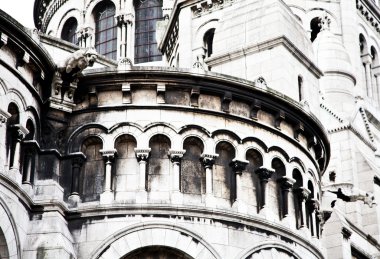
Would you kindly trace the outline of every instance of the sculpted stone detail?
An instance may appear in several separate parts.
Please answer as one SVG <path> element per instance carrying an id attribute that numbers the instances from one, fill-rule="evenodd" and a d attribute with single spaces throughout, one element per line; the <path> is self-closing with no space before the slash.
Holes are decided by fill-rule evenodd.
<path id="1" fill-rule="evenodd" d="M 57 64 L 57 71 L 62 74 L 64 73 L 69 74 L 72 76 L 75 76 L 81 72 L 86 68 L 89 66 L 92 67 L 95 62 L 97 58 L 97 53 L 95 49 L 89 48 L 85 48 L 87 49 L 81 49 L 75 52 L 62 62 Z"/>
<path id="2" fill-rule="evenodd" d="M 259 77 L 256 79 L 254 81 L 255 86 L 261 88 L 265 89 L 267 88 L 267 84 L 264 78 L 260 76 L 261 77 Z"/>
<path id="3" fill-rule="evenodd" d="M 193 15 L 193 16 L 198 17 L 202 16 L 203 15 L 228 6 L 233 4 L 237 0 L 207 0 L 196 4 L 196 5 L 192 7 Z"/>
<path id="4" fill-rule="evenodd" d="M 346 202 L 355 202 L 361 200 L 371 208 L 376 204 L 374 194 L 362 190 L 354 187 L 355 186 L 351 183 L 339 183 L 335 184 L 329 185 L 323 187 L 322 189 L 323 191 L 327 191 L 333 193 L 337 195 L 337 198 L 341 199 Z"/>

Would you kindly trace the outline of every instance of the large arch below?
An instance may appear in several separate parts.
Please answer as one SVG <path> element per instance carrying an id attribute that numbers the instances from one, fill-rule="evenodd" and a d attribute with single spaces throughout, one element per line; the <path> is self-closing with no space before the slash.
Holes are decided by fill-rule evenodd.
<path id="1" fill-rule="evenodd" d="M 121 259 L 128 258 L 128 255 L 140 250 L 149 249 L 153 247 L 165 247 L 171 250 L 184 255 L 186 259 L 190 258 L 193 259 L 207 258 L 212 259 L 221 259 L 217 252 L 201 236 L 182 227 L 172 224 L 164 222 L 150 222 L 148 223 L 140 223 L 123 229 L 113 234 L 108 238 L 94 251 L 90 257 L 92 259 L 96 259 L 100 258 L 105 259 Z"/>
<path id="2" fill-rule="evenodd" d="M 4 200 L 0 196 L 0 238 L 0 255 L 1 259 L 21 259 L 20 244 L 15 222 Z M 4 252 L 5 256 L 1 253 Z M 4 251 L 1 250 L 4 249 Z"/>

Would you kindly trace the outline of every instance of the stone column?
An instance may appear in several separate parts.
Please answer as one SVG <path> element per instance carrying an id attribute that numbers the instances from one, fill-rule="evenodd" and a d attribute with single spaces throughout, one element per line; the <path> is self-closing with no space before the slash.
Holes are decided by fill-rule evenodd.
<path id="1" fill-rule="evenodd" d="M 371 67 L 372 59 L 370 55 L 368 54 L 362 56 L 362 61 L 364 64 L 365 69 L 366 87 L 366 92 L 368 97 L 371 98 L 372 98 L 372 88 L 371 71 Z"/>
<path id="2" fill-rule="evenodd" d="M 315 238 L 317 237 L 316 220 L 316 210 L 318 210 L 319 206 L 319 202 L 315 199 L 310 199 L 306 201 L 306 206 L 308 207 L 308 211 L 310 215 L 308 215 L 308 217 L 310 221 L 309 225 L 312 237 Z"/>
<path id="3" fill-rule="evenodd" d="M 34 152 L 32 148 L 30 147 L 28 148 L 26 148 L 24 154 L 24 164 L 25 168 L 23 168 L 23 175 L 22 184 L 32 185 L 31 184 L 31 180 L 32 168 L 33 164 Z"/>
<path id="4" fill-rule="evenodd" d="M 13 129 L 13 136 L 15 141 L 14 144 L 14 151 L 12 155 L 13 159 L 11 166 L 11 169 L 19 170 L 20 169 L 21 149 L 21 142 L 25 137 L 27 135 L 28 131 L 20 125 L 12 125 L 11 128 L 12 131 Z"/>
<path id="5" fill-rule="evenodd" d="M 6 159 L 8 150 L 7 149 L 5 145 L 7 136 L 7 123 L 6 125 L 7 120 L 12 116 L 9 113 L 0 109 L 0 172 L 4 171 L 6 170 L 5 165 L 9 165 L 5 159 Z"/>
<path id="6" fill-rule="evenodd" d="M 174 151 L 176 150 L 170 150 L 169 153 L 170 158 L 172 163 L 173 163 L 173 172 L 172 181 L 173 179 L 172 186 L 172 192 L 171 199 L 172 203 L 176 203 L 177 204 L 182 203 L 183 199 L 182 198 L 182 193 L 180 193 L 180 183 L 181 179 L 180 174 L 180 163 L 181 159 L 186 151 L 184 150 Z"/>
<path id="7" fill-rule="evenodd" d="M 203 164 L 205 168 L 206 180 L 206 188 L 205 201 L 207 206 L 213 206 L 215 205 L 214 201 L 213 190 L 213 177 L 212 173 L 213 167 L 215 160 L 218 156 L 218 154 L 202 154 L 201 156 Z"/>
<path id="8" fill-rule="evenodd" d="M 297 227 L 303 229 L 306 227 L 306 201 L 308 198 L 310 194 L 310 192 L 308 189 L 301 187 L 300 188 L 294 189 L 293 190 L 294 195 L 297 197 L 298 204 L 300 217 L 300 223 Z"/>
<path id="9" fill-rule="evenodd" d="M 289 208 L 288 199 L 288 195 L 290 190 L 295 182 L 295 180 L 291 178 L 287 177 L 283 177 L 277 180 L 280 185 L 281 190 L 282 200 L 283 204 L 279 205 L 281 206 L 281 218 L 284 218 L 288 216 L 288 206 Z"/>
<path id="10" fill-rule="evenodd" d="M 136 195 L 136 202 L 139 203 L 145 203 L 147 202 L 146 181 L 146 169 L 149 156 L 149 154 L 151 150 L 150 148 L 144 149 L 137 149 L 136 147 L 135 152 L 139 165 L 139 176 L 138 191 Z"/>
<path id="11" fill-rule="evenodd" d="M 373 86 L 374 90 L 374 99 L 376 103 L 376 106 L 380 107 L 380 66 L 376 66 L 378 67 L 374 67 L 373 70 L 372 69 L 375 79 L 375 85 Z"/>
<path id="12" fill-rule="evenodd" d="M 128 42 L 131 42 L 131 37 L 133 37 L 132 31 L 132 27 L 133 15 L 130 13 L 126 14 L 119 14 L 115 17 L 117 25 L 117 47 L 118 45 L 117 52 L 117 57 L 121 59 L 128 57 L 129 59 L 131 56 L 131 54 L 129 50 L 129 46 Z"/>
<path id="13" fill-rule="evenodd" d="M 238 160 L 234 159 L 231 163 L 233 169 L 235 173 L 236 185 L 235 196 L 235 200 L 233 206 L 237 207 L 238 212 L 247 212 L 247 207 L 243 200 L 242 199 L 243 190 L 242 181 L 242 174 L 249 162 L 245 160 Z"/>
<path id="14" fill-rule="evenodd" d="M 274 170 L 271 170 L 263 167 L 259 167 L 255 172 L 258 176 L 260 180 L 261 198 L 262 199 L 258 199 L 259 203 L 258 206 L 260 210 L 265 208 L 266 202 L 266 187 L 269 180 L 274 172 Z"/>
<path id="15" fill-rule="evenodd" d="M 102 194 L 100 196 L 100 203 L 111 203 L 113 199 L 112 186 L 112 166 L 116 152 L 116 151 L 117 150 L 114 149 L 110 150 L 99 150 L 102 154 L 105 161 L 105 169 L 104 186 L 104 190 Z"/>
<path id="16" fill-rule="evenodd" d="M 72 175 L 71 192 L 70 196 L 68 198 L 69 204 L 72 206 L 77 206 L 77 204 L 81 202 L 80 196 L 79 193 L 79 184 L 81 173 L 81 169 L 83 164 L 85 160 L 85 155 L 81 153 L 76 156 L 72 158 Z"/>

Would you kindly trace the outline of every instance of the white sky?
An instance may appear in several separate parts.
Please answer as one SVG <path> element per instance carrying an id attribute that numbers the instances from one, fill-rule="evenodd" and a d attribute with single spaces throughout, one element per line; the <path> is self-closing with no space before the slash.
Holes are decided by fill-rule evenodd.
<path id="1" fill-rule="evenodd" d="M 34 0 L 0 0 L 0 8 L 26 27 L 32 28 L 36 27 L 34 26 L 33 17 L 33 10 Z"/>

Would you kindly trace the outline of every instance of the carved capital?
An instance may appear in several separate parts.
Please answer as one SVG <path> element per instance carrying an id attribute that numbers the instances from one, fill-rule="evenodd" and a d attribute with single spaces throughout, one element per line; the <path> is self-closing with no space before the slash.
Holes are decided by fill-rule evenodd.
<path id="1" fill-rule="evenodd" d="M 289 191 L 293 186 L 293 185 L 296 181 L 294 179 L 287 177 L 282 177 L 277 180 L 280 185 L 280 186 L 282 190 Z"/>
<path id="2" fill-rule="evenodd" d="M 293 191 L 298 198 L 302 201 L 307 200 L 309 197 L 311 192 L 307 189 L 302 187 L 294 189 L 293 190 Z"/>
<path id="3" fill-rule="evenodd" d="M 319 205 L 320 205 L 318 200 L 314 199 L 310 199 L 306 201 L 306 205 L 311 212 L 316 211 L 319 209 Z"/>
<path id="4" fill-rule="evenodd" d="M 259 167 L 261 168 L 258 168 L 255 172 L 258 176 L 260 180 L 260 181 L 264 182 L 268 182 L 268 181 L 271 177 L 274 172 L 274 170 L 263 167 Z"/>
<path id="5" fill-rule="evenodd" d="M 135 153 L 138 160 L 138 162 L 146 162 L 148 160 L 149 154 L 151 150 L 150 148 L 144 149 L 139 149 L 135 148 Z"/>
<path id="6" fill-rule="evenodd" d="M 116 22 L 118 26 L 120 26 L 124 24 L 127 24 L 132 25 L 134 20 L 134 17 L 132 13 L 127 13 L 123 14 L 116 14 L 115 17 Z"/>
<path id="7" fill-rule="evenodd" d="M 172 163 L 180 163 L 181 158 L 182 158 L 186 151 L 184 150 L 169 150 L 169 154 L 168 154 L 170 158 Z"/>
<path id="8" fill-rule="evenodd" d="M 241 174 L 243 170 L 244 171 L 249 162 L 250 161 L 244 160 L 240 160 L 234 159 L 230 164 L 233 169 L 235 173 L 240 174 Z"/>
<path id="9" fill-rule="evenodd" d="M 215 161 L 215 159 L 220 155 L 216 154 L 202 154 L 201 156 L 203 164 L 205 168 L 210 168 L 214 165 Z"/>
<path id="10" fill-rule="evenodd" d="M 9 128 L 13 133 L 14 134 L 14 138 L 19 142 L 21 142 L 29 132 L 26 128 L 19 124 L 14 124 L 16 125 L 10 125 Z"/>
<path id="11" fill-rule="evenodd" d="M 103 150 L 100 150 L 100 152 L 105 160 L 108 161 L 109 161 L 113 160 L 117 152 L 117 150 L 115 149 L 105 150 L 101 149 Z"/>
<path id="12" fill-rule="evenodd" d="M 0 127 L 1 125 L 1 124 L 5 124 L 7 122 L 8 118 L 12 117 L 11 116 L 11 114 L 7 112 L 0 109 Z"/>

